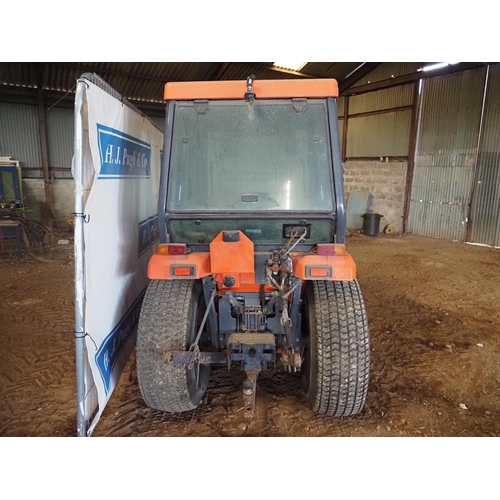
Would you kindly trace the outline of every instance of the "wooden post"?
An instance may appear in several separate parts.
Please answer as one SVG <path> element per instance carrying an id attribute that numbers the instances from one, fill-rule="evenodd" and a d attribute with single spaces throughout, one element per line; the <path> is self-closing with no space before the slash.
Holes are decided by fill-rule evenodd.
<path id="1" fill-rule="evenodd" d="M 53 225 L 52 192 L 52 188 L 50 180 L 49 165 L 48 142 L 47 124 L 43 88 L 43 75 L 44 63 L 37 63 L 37 101 L 38 115 L 39 135 L 41 151 L 41 157 L 44 183 L 45 201 L 45 206 L 44 221 L 51 229 Z"/>
<path id="2" fill-rule="evenodd" d="M 413 103 L 410 134 L 406 180 L 404 204 L 403 217 L 403 233 L 407 232 L 408 221 L 413 178 L 415 164 L 416 146 L 418 132 L 420 103 L 421 97 L 419 91 L 420 85 L 420 81 L 416 81 L 414 84 Z"/>
<path id="3" fill-rule="evenodd" d="M 342 161 L 346 163 L 347 153 L 347 141 L 348 127 L 349 105 L 349 96 L 345 94 L 344 101 L 344 108 L 343 131 L 342 143 L 341 147 Z"/>

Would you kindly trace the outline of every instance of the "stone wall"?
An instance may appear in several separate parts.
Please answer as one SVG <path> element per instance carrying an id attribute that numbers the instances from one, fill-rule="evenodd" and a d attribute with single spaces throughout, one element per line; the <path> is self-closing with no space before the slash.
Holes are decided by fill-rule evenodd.
<path id="1" fill-rule="evenodd" d="M 344 163 L 344 185 L 346 200 L 350 192 L 367 192 L 372 194 L 372 202 L 369 211 L 383 215 L 380 224 L 380 232 L 390 223 L 395 223 L 397 234 L 402 231 L 402 221 L 404 206 L 404 197 L 407 167 L 407 162 L 395 161 L 391 162 L 369 161 L 349 161 Z"/>
<path id="2" fill-rule="evenodd" d="M 71 215 L 74 211 L 74 183 L 73 179 L 53 179 L 51 182 L 53 201 L 54 225 L 61 228 L 67 227 L 67 219 L 71 219 Z M 44 214 L 45 196 L 44 184 L 43 179 L 23 179 L 23 191 L 24 203 L 26 207 L 34 210 L 33 218 L 43 219 Z"/>

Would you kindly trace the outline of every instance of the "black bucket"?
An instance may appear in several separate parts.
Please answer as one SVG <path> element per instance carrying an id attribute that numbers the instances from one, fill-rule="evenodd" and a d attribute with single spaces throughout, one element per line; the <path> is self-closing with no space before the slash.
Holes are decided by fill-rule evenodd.
<path id="1" fill-rule="evenodd" d="M 376 213 L 366 213 L 362 216 L 364 220 L 363 225 L 363 234 L 370 236 L 377 236 L 379 232 L 380 224 L 380 219 L 384 216 Z"/>

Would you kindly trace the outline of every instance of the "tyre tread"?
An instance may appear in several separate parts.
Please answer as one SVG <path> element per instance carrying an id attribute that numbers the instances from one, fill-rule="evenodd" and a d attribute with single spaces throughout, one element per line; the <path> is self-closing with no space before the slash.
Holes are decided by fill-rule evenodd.
<path id="1" fill-rule="evenodd" d="M 139 319 L 137 342 L 137 370 L 140 392 L 146 404 L 152 408 L 168 412 L 179 412 L 188 411 L 196 408 L 197 404 L 193 404 L 189 393 L 186 370 L 184 366 L 165 365 L 163 358 L 164 352 L 172 350 L 189 350 L 188 340 L 193 304 L 193 280 L 151 280 L 145 295 Z"/>
<path id="2" fill-rule="evenodd" d="M 349 282 L 331 281 L 312 281 L 313 304 L 316 321 L 316 332 L 311 332 L 310 335 L 316 335 L 317 357 L 316 392 L 312 406 L 314 412 L 323 415 L 339 417 L 355 415 L 361 411 L 366 399 L 369 380 L 370 358 L 370 341 L 364 301 L 357 280 Z"/>

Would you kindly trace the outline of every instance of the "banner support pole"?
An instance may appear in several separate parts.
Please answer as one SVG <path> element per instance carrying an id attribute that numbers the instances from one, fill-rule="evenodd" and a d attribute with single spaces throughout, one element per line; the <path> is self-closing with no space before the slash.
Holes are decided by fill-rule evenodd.
<path id="1" fill-rule="evenodd" d="M 87 86 L 83 80 L 78 80 L 77 84 L 75 100 L 74 129 L 75 133 L 74 140 L 74 164 L 75 198 L 74 237 L 75 271 L 75 311 L 76 373 L 77 413 L 77 437 L 87 437 L 87 423 L 85 419 L 84 405 L 85 397 L 85 341 L 84 318 L 84 221 L 83 213 L 84 211 L 83 200 L 83 112 L 84 98 Z"/>

